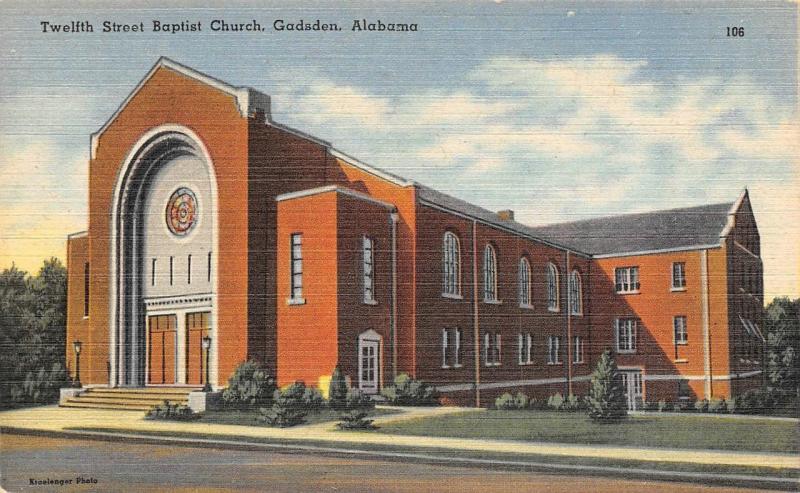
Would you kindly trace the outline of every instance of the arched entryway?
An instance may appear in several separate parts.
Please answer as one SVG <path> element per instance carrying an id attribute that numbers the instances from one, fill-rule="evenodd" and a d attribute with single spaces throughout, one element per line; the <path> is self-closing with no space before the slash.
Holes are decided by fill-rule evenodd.
<path id="1" fill-rule="evenodd" d="M 212 385 L 216 385 L 217 342 L 215 337 L 217 277 L 217 186 L 212 162 L 200 139 L 186 127 L 165 126 L 151 130 L 134 146 L 119 173 L 113 199 L 111 265 L 112 291 L 110 313 L 110 386 L 122 386 L 204 384 L 207 370 Z M 205 368 L 206 356 L 201 344 L 204 336 L 211 336 L 209 368 Z"/>

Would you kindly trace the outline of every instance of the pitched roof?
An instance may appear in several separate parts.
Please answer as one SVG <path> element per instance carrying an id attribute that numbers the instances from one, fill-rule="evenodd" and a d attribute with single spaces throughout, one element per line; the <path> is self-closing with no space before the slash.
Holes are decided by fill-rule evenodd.
<path id="1" fill-rule="evenodd" d="M 634 214 L 598 218 L 531 228 L 533 233 L 555 243 L 597 256 L 661 250 L 669 250 L 714 245 L 718 245 L 728 222 L 729 214 L 737 202 L 722 203 Z"/>

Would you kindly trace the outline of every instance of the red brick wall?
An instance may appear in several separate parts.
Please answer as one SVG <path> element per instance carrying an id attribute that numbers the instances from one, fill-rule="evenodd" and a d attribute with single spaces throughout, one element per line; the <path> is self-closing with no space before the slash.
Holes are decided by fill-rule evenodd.
<path id="1" fill-rule="evenodd" d="M 67 239 L 67 303 L 66 326 L 66 362 L 70 378 L 75 377 L 75 354 L 73 348 L 73 342 L 79 339 L 82 343 L 81 358 L 81 383 L 103 383 L 107 381 L 105 372 L 87 371 L 89 359 L 97 357 L 98 349 L 94 340 L 94 333 L 89 326 L 89 319 L 84 317 L 84 302 L 85 290 L 84 269 L 89 257 L 88 249 L 89 245 L 88 236 Z"/>

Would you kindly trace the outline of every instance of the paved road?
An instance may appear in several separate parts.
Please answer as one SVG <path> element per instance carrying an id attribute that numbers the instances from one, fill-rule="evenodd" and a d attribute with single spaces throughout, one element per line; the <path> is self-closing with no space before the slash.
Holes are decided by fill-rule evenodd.
<path id="1" fill-rule="evenodd" d="M 188 491 L 197 492 L 226 491 L 291 492 L 316 491 L 358 492 L 367 491 L 396 492 L 515 492 L 520 491 L 577 492 L 583 491 L 606 492 L 632 491 L 643 492 L 723 492 L 731 489 L 662 482 L 624 480 L 523 472 L 493 471 L 481 468 L 456 467 L 299 454 L 287 454 L 94 441 L 79 439 L 60 439 L 2 434 L 0 438 L 0 467 L 2 486 L 10 492 L 25 491 L 96 491 L 109 492 Z M 32 485 L 30 480 L 73 480 L 71 485 Z M 76 477 L 98 481 L 93 483 L 76 484 Z"/>

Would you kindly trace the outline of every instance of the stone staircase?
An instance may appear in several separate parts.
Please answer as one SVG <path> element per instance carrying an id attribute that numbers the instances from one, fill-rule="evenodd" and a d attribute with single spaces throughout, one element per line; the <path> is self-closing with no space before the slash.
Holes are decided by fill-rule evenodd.
<path id="1" fill-rule="evenodd" d="M 69 397 L 59 403 L 61 407 L 107 409 L 139 411 L 145 411 L 167 400 L 171 403 L 188 404 L 188 395 L 191 391 L 200 389 L 200 387 L 155 387 L 133 388 L 117 388 L 95 387 L 86 389 L 77 396 Z"/>

